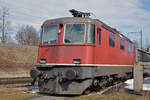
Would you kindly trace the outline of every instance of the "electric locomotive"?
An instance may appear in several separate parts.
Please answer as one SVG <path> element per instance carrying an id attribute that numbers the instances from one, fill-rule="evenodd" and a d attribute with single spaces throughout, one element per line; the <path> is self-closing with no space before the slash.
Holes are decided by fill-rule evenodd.
<path id="1" fill-rule="evenodd" d="M 131 40 L 130 40 L 115 29 L 107 25 L 101 21 L 97 19 L 93 19 L 89 17 L 91 13 L 86 13 L 77 11 L 73 9 L 70 11 L 74 17 L 59 18 L 47 20 L 43 23 L 42 27 L 41 38 L 41 42 L 39 47 L 37 64 L 36 64 L 35 68 L 31 69 L 30 74 L 32 78 L 38 78 L 38 83 L 39 89 L 41 93 L 56 94 L 80 94 L 85 93 L 88 91 L 95 91 L 104 87 L 115 84 L 117 80 L 117 82 L 126 80 L 132 77 L 133 67 L 135 60 L 135 49 L 134 45 Z"/>

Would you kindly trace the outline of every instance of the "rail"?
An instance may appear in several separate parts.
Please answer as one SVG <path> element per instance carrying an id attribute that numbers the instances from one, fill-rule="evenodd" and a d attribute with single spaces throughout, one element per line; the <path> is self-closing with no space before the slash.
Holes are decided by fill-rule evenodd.
<path id="1" fill-rule="evenodd" d="M 30 83 L 32 82 L 32 78 L 28 77 L 16 77 L 14 78 L 0 78 L 0 85 L 5 84 L 17 84 Z"/>
<path id="2" fill-rule="evenodd" d="M 136 48 L 136 52 L 135 50 L 136 54 L 136 62 L 150 62 L 150 52 L 149 52 L 145 50 L 141 50 L 140 48 Z"/>

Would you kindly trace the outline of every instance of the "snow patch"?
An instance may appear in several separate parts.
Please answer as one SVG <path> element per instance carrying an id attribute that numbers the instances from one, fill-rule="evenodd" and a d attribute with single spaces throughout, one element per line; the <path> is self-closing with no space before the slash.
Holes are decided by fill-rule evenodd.
<path id="1" fill-rule="evenodd" d="M 34 89 L 27 91 L 27 93 L 39 93 L 40 92 L 39 89 Z"/>
<path id="2" fill-rule="evenodd" d="M 148 91 L 150 90 L 150 77 L 146 78 L 143 80 L 143 90 Z M 128 85 L 125 86 L 126 89 L 133 90 L 134 88 L 133 89 L 134 79 L 131 79 L 124 82 Z M 147 82 L 145 84 L 145 81 L 149 81 L 149 85 Z"/>

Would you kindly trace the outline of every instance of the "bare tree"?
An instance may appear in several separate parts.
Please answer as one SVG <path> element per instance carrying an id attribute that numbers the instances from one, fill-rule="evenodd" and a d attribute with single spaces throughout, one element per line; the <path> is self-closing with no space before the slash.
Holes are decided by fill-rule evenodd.
<path id="1" fill-rule="evenodd" d="M 17 40 L 19 44 L 24 45 L 26 45 L 35 46 L 39 44 L 39 37 L 38 33 L 34 27 L 32 26 L 27 25 L 25 26 L 20 27 L 16 35 L 16 40 Z"/>
<path id="2" fill-rule="evenodd" d="M 0 19 L 0 27 L 2 34 L 1 40 L 2 44 L 5 44 L 7 41 L 7 35 L 6 35 L 8 28 L 10 22 L 7 20 L 7 18 L 9 15 L 9 9 L 5 7 L 4 6 L 1 10 Z"/>

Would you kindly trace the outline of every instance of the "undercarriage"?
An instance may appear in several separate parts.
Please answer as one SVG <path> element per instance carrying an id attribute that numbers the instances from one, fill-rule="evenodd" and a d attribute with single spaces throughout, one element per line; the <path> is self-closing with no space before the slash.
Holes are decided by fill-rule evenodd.
<path id="1" fill-rule="evenodd" d="M 106 87 L 111 86 L 120 82 L 122 82 L 128 79 L 132 78 L 132 67 L 109 66 L 110 67 L 102 66 L 61 66 L 44 66 L 46 67 L 37 66 L 36 68 L 32 69 L 30 73 L 33 78 L 38 78 L 38 83 L 39 89 L 41 93 L 54 94 L 64 94 L 66 95 L 71 94 L 76 95 L 85 94 L 94 91 L 98 91 Z"/>

